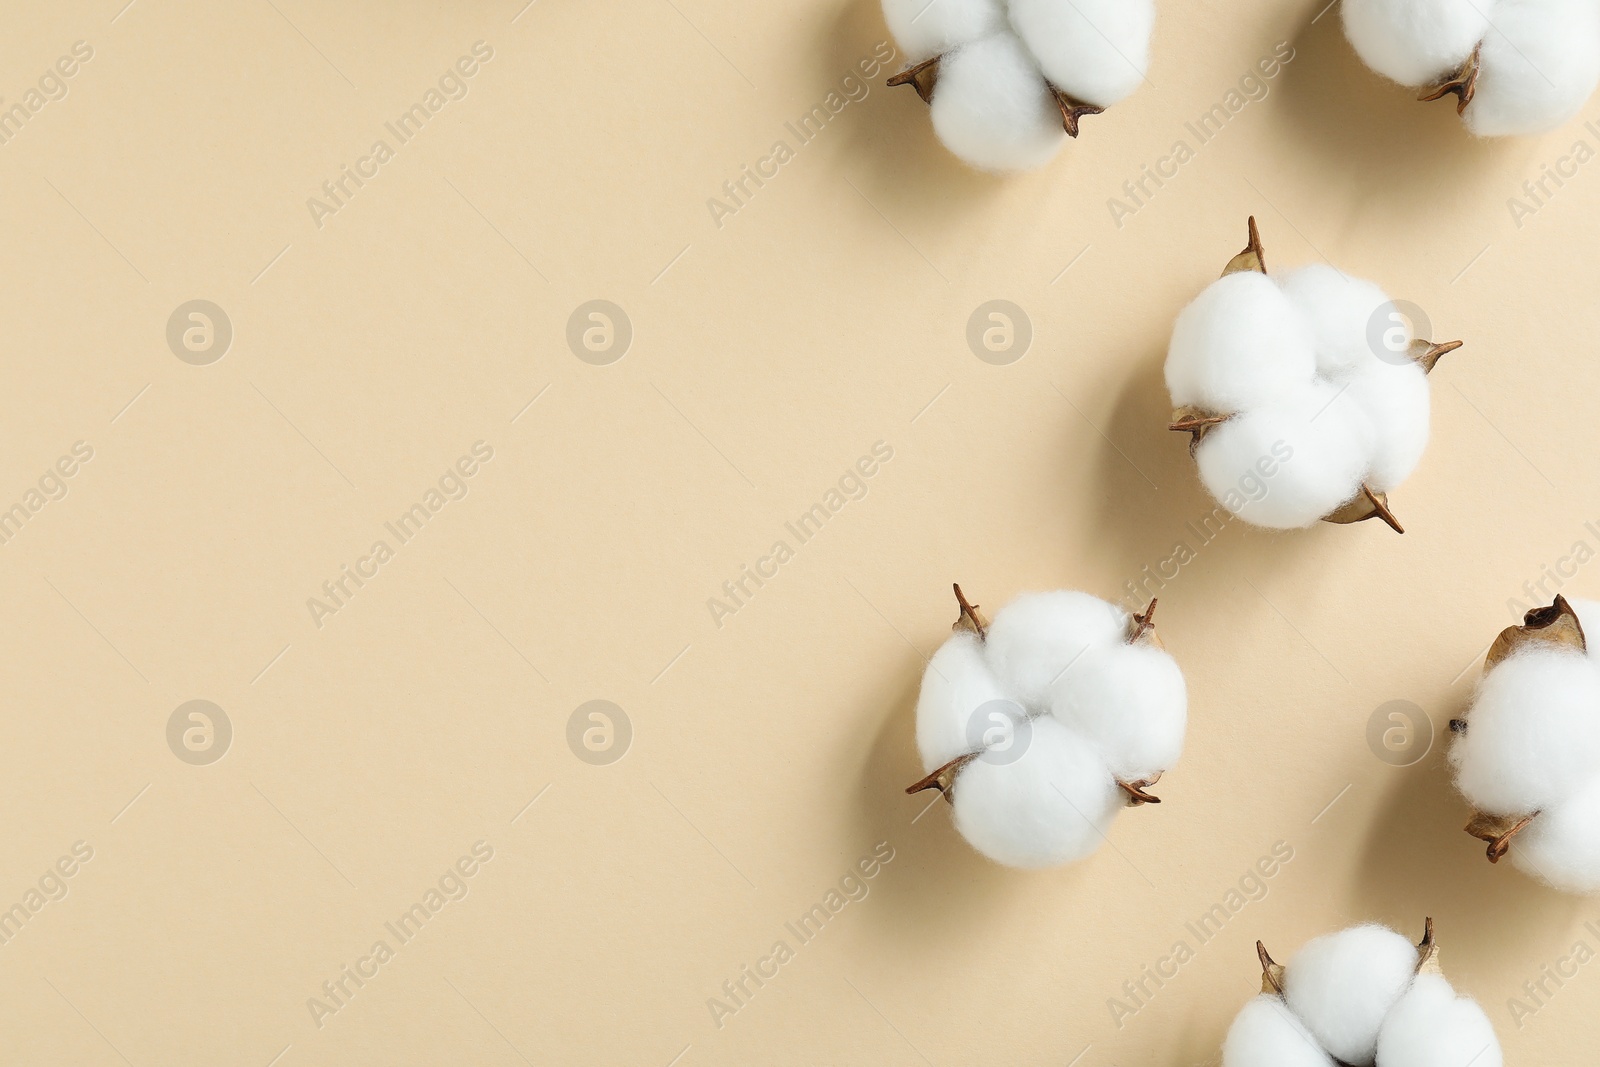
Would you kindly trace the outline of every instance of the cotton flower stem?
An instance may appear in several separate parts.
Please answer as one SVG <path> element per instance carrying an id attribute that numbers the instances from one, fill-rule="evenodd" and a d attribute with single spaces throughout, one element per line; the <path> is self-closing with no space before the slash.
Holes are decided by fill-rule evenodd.
<path id="1" fill-rule="evenodd" d="M 1464 829 L 1467 833 L 1489 843 L 1485 853 L 1491 863 L 1497 863 L 1508 852 L 1511 840 L 1531 823 L 1539 812 L 1518 818 L 1514 816 L 1495 816 L 1476 812 Z"/>
<path id="2" fill-rule="evenodd" d="M 1412 343 L 1407 354 L 1409 358 L 1423 368 L 1424 372 L 1430 374 L 1442 356 L 1462 347 L 1464 342 L 1460 340 L 1436 343 L 1422 339 L 1416 339 Z"/>
<path id="3" fill-rule="evenodd" d="M 1359 494 L 1323 519 L 1323 521 L 1338 524 L 1348 524 L 1378 517 L 1397 532 L 1403 534 L 1404 529 L 1388 506 L 1386 494 L 1373 490 L 1363 482 Z"/>
<path id="4" fill-rule="evenodd" d="M 952 629 L 975 633 L 981 641 L 986 639 L 988 622 L 979 611 L 979 605 L 969 603 L 963 594 L 959 584 L 953 584 L 953 589 L 960 608 L 960 613 Z"/>
<path id="5" fill-rule="evenodd" d="M 953 803 L 952 791 L 955 780 L 960 771 L 969 763 L 978 757 L 979 753 L 968 753 L 952 760 L 904 790 L 909 796 L 930 788 L 938 789 L 948 803 Z"/>
<path id="6" fill-rule="evenodd" d="M 1438 961 L 1439 947 L 1435 938 L 1434 923 L 1431 917 L 1425 917 L 1425 933 L 1422 941 L 1418 943 L 1419 960 L 1413 974 L 1442 974 L 1442 970 Z"/>
<path id="7" fill-rule="evenodd" d="M 937 80 L 941 56 L 935 56 L 900 72 L 888 78 L 886 84 L 891 87 L 910 84 L 925 103 L 931 103 L 934 89 Z"/>
<path id="8" fill-rule="evenodd" d="M 1424 88 L 1417 98 L 1421 101 L 1429 102 L 1441 99 L 1446 95 L 1455 94 L 1458 98 L 1457 108 L 1458 115 L 1463 113 L 1473 99 L 1480 70 L 1481 42 L 1466 59 L 1456 73 L 1444 81 L 1433 86 Z"/>
<path id="9" fill-rule="evenodd" d="M 1253 215 L 1248 217 L 1248 242 L 1245 249 L 1231 259 L 1223 270 L 1223 276 L 1242 271 L 1253 271 L 1265 274 L 1267 270 L 1264 257 L 1264 251 L 1256 221 Z"/>
<path id="10" fill-rule="evenodd" d="M 1104 107 L 1080 103 L 1060 90 L 1051 85 L 1051 94 L 1062 115 L 1064 132 L 1070 137 L 1077 138 L 1079 134 L 1079 120 L 1085 116 L 1102 114 Z"/>
<path id="11" fill-rule="evenodd" d="M 1583 652 L 1587 650 L 1586 638 L 1578 615 L 1564 596 L 1558 594 L 1550 606 L 1531 609 L 1525 615 L 1523 625 L 1505 628 L 1496 639 L 1486 656 L 1485 671 L 1516 652 L 1533 645 L 1571 649 Z"/>
<path id="12" fill-rule="evenodd" d="M 1261 940 L 1257 940 L 1256 947 L 1258 958 L 1262 969 L 1261 992 L 1282 996 L 1284 991 L 1283 983 L 1285 968 L 1273 960 Z"/>

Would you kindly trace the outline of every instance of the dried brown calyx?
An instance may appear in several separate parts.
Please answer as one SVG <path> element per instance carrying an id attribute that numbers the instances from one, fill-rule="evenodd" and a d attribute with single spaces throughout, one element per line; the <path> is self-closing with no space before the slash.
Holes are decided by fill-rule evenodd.
<path id="1" fill-rule="evenodd" d="M 1512 839 L 1529 825 L 1539 813 L 1535 812 L 1524 816 L 1496 816 L 1475 812 L 1464 829 L 1470 835 L 1487 842 L 1486 854 L 1490 863 L 1497 863 L 1509 850 Z"/>
<path id="2" fill-rule="evenodd" d="M 1375 517 L 1379 518 L 1397 532 L 1403 534 L 1405 530 L 1389 508 L 1386 494 L 1373 490 L 1364 484 L 1356 497 L 1325 517 L 1323 521 L 1336 524 L 1348 524 L 1362 521 Z"/>
<path id="3" fill-rule="evenodd" d="M 929 789 L 938 789 L 947 802 L 953 803 L 953 792 L 959 773 L 980 756 L 981 752 L 972 752 L 958 756 L 906 788 L 906 794 L 914 794 Z M 975 634 L 980 642 L 986 640 L 989 622 L 980 610 L 980 605 L 969 602 L 958 584 L 952 585 L 960 612 L 951 630 Z M 1155 631 L 1154 616 L 1157 600 L 1153 599 L 1145 611 L 1130 615 L 1126 643 L 1165 648 Z M 1118 786 L 1128 795 L 1127 805 L 1131 807 L 1161 803 L 1160 799 L 1147 791 L 1161 780 L 1159 772 L 1154 775 L 1131 782 L 1117 781 Z"/>
<path id="4" fill-rule="evenodd" d="M 1524 624 L 1507 628 L 1499 634 L 1487 653 L 1485 664 L 1486 672 L 1516 652 L 1533 647 L 1546 647 L 1556 649 L 1570 649 L 1585 653 L 1587 649 L 1586 638 L 1578 615 L 1564 596 L 1558 594 L 1550 606 L 1532 609 L 1524 614 Z"/>
<path id="5" fill-rule="evenodd" d="M 1327 523 L 1348 524 L 1377 518 L 1402 535 L 1405 530 L 1389 507 L 1386 494 L 1363 484 L 1357 495 L 1323 518 Z M 1207 433 L 1233 417 L 1237 412 L 1216 412 L 1193 406 L 1174 408 L 1168 430 L 1190 433 L 1189 450 L 1192 457 Z M 1248 239 L 1245 248 L 1229 260 L 1222 273 L 1223 277 L 1243 271 L 1267 273 L 1264 249 L 1255 217 L 1248 217 Z M 1429 374 L 1444 355 L 1461 347 L 1463 343 L 1459 340 L 1439 343 L 1416 338 L 1405 355 Z"/>
<path id="6" fill-rule="evenodd" d="M 939 55 L 916 64 L 888 78 L 886 84 L 891 87 L 903 85 L 911 85 L 923 101 L 931 104 L 934 91 L 938 78 L 939 66 L 943 56 Z M 1076 100 L 1047 81 L 1046 85 L 1062 117 L 1063 129 L 1069 137 L 1076 138 L 1079 134 L 1080 119 L 1086 116 L 1099 114 L 1105 111 L 1104 107 L 1084 103 Z"/>
<path id="7" fill-rule="evenodd" d="M 1488 671 L 1515 653 L 1531 648 L 1587 652 L 1586 638 L 1579 617 L 1565 597 L 1558 594 L 1550 606 L 1531 609 L 1525 613 L 1523 624 L 1506 628 L 1496 638 L 1486 656 L 1484 670 Z M 1491 863 L 1496 863 L 1506 855 L 1515 836 L 1527 828 L 1541 812 L 1505 816 L 1474 811 L 1464 830 L 1469 834 L 1487 843 L 1486 854 Z M 1453 733 L 1464 734 L 1470 729 L 1470 720 L 1464 716 L 1450 720 L 1450 727 Z"/>
<path id="8" fill-rule="evenodd" d="M 1456 108 L 1458 115 L 1463 113 L 1474 97 L 1481 64 L 1481 42 L 1473 50 L 1457 71 L 1441 82 L 1423 89 L 1417 99 L 1426 102 L 1436 101 L 1451 93 L 1458 97 Z"/>

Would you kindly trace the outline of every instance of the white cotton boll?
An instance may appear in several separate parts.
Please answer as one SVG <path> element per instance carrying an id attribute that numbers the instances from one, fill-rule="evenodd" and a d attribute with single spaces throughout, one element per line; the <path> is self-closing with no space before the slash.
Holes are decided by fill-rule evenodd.
<path id="1" fill-rule="evenodd" d="M 1088 594 L 1071 590 L 1022 594 L 997 612 L 987 630 L 985 649 L 991 671 L 1006 685 L 1012 697 L 1024 705 L 1030 713 L 1045 709 L 1050 687 L 1088 648 L 1123 641 L 1130 619 L 1121 609 Z"/>
<path id="2" fill-rule="evenodd" d="M 1352 376 L 1345 387 L 1347 398 L 1363 410 L 1371 426 L 1371 455 L 1366 484 L 1375 491 L 1388 492 L 1405 480 L 1414 470 L 1426 448 L 1431 420 L 1431 394 L 1427 374 L 1419 364 L 1409 361 L 1401 363 L 1373 362 Z"/>
<path id="3" fill-rule="evenodd" d="M 1412 981 L 1418 959 L 1418 948 L 1397 932 L 1375 924 L 1364 924 L 1312 940 L 1302 947 L 1287 965 L 1284 977 L 1284 995 L 1289 1007 L 1332 1056 L 1356 1067 L 1372 1065 L 1382 1020 Z"/>
<path id="4" fill-rule="evenodd" d="M 1150 645 L 1124 643 L 1089 650 L 1052 688 L 1050 710 L 1053 715 L 1094 744 L 1114 775 L 1123 782 L 1144 780 L 1175 764 L 1181 752 L 1186 725 L 1187 697 L 1183 674 L 1169 653 Z"/>
<path id="5" fill-rule="evenodd" d="M 1334 1060 L 1316 1044 L 1315 1040 L 1279 997 L 1265 993 L 1248 1002 L 1238 1014 L 1229 1029 L 1222 1051 L 1222 1067 L 1334 1067 Z"/>
<path id="6" fill-rule="evenodd" d="M 1032 721 L 1027 745 L 1015 762 L 1002 763 L 976 759 L 963 768 L 954 788 L 953 815 L 958 830 L 975 849 L 992 860 L 1012 867 L 1043 868 L 1078 860 L 1095 851 L 1126 798 L 1090 744 L 1047 715 Z"/>
<path id="7" fill-rule="evenodd" d="M 1436 973 L 1418 975 L 1384 1020 L 1377 1044 L 1377 1063 L 1386 1067 L 1503 1067 L 1503 1057 L 1493 1026 L 1480 1006 L 1470 998 L 1458 997 L 1448 981 Z"/>
<path id="8" fill-rule="evenodd" d="M 1404 359 L 1412 338 L 1410 324 L 1397 313 L 1390 298 L 1375 283 L 1347 276 L 1328 264 L 1311 264 L 1287 274 L 1279 281 L 1284 292 L 1310 325 L 1319 375 L 1343 383 L 1359 370 L 1381 361 L 1372 346 L 1375 322 L 1380 343 L 1390 350 L 1383 353 L 1386 358 Z"/>
<path id="9" fill-rule="evenodd" d="M 1372 426 L 1358 406 L 1331 384 L 1320 382 L 1299 387 L 1290 399 L 1234 417 L 1212 429 L 1202 441 L 1195 455 L 1202 483 L 1223 506 L 1249 523 L 1283 530 L 1310 526 L 1356 496 L 1367 468 L 1372 445 Z"/>
<path id="10" fill-rule="evenodd" d="M 882 0 L 885 20 L 902 53 L 913 64 L 951 50 L 963 44 L 991 34 L 1006 26 L 1005 14 L 999 0 Z"/>
<path id="11" fill-rule="evenodd" d="M 1007 699 L 1006 693 L 989 669 L 983 648 L 976 635 L 962 632 L 954 634 L 931 658 L 923 676 L 916 712 L 918 748 L 926 770 L 930 772 L 974 748 L 969 737 L 969 725 L 975 712 L 989 702 Z"/>
<path id="12" fill-rule="evenodd" d="M 1491 28 L 1483 39 L 1479 74 L 1473 100 L 1461 116 L 1468 129 L 1481 136 L 1540 133 L 1555 129 L 1577 115 L 1600 81 L 1600 7 L 1591 0 L 1499 0 L 1490 13 Z"/>
<path id="13" fill-rule="evenodd" d="M 1310 382 L 1317 371 L 1313 343 L 1307 323 L 1274 280 L 1258 272 L 1243 271 L 1227 275 L 1209 286 L 1179 314 L 1174 326 L 1165 367 L 1166 383 L 1175 406 L 1191 405 L 1224 415 L 1264 404 L 1287 390 Z"/>
<path id="14" fill-rule="evenodd" d="M 1469 729 L 1453 743 L 1450 754 L 1459 790 L 1480 811 L 1502 815 L 1523 815 L 1551 806 L 1572 793 L 1576 784 L 1600 770 L 1600 673 L 1586 655 L 1573 650 L 1532 649 L 1515 654 L 1492 668 L 1482 680 L 1467 720 Z"/>
<path id="15" fill-rule="evenodd" d="M 1342 15 L 1346 36 L 1364 63 L 1373 70 L 1405 86 L 1418 87 L 1436 83 L 1457 71 L 1487 31 L 1491 0 L 1344 0 Z"/>
<path id="16" fill-rule="evenodd" d="M 1051 83 L 1078 102 L 1107 107 L 1127 97 L 1140 85 L 1149 66 L 1149 48 L 1155 21 L 1154 0 L 1011 0 L 1009 11 L 1010 22 Z"/>
<path id="17" fill-rule="evenodd" d="M 1590 894 L 1600 890 L 1600 778 L 1592 778 L 1572 796 L 1548 806 L 1512 840 L 1509 856 L 1516 867 L 1561 891 L 1578 894 Z"/>
<path id="18" fill-rule="evenodd" d="M 1049 161 L 1066 139 L 1061 112 L 1031 56 L 1012 32 L 1003 31 L 965 45 L 943 56 L 931 104 L 933 128 L 946 147 L 969 165 L 983 170 L 1006 171 L 1035 168 Z"/>

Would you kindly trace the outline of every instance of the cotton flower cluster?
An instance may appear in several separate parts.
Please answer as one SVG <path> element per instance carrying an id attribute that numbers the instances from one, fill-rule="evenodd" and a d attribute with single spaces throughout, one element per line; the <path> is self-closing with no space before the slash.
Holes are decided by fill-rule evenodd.
<path id="1" fill-rule="evenodd" d="M 978 169 L 1004 171 L 1036 168 L 1052 158 L 1068 135 L 1076 137 L 1079 116 L 1097 113 L 1129 96 L 1145 77 L 1155 16 L 1154 0 L 882 0 L 886 21 L 900 48 L 914 65 L 890 80 L 891 85 L 912 84 L 931 106 L 933 127 L 941 141 L 958 157 Z"/>
<path id="2" fill-rule="evenodd" d="M 1411 323 L 1376 284 L 1349 277 L 1331 266 L 1314 264 L 1277 277 L 1267 274 L 1255 219 L 1250 219 L 1250 246 L 1230 263 L 1227 271 L 1178 315 L 1164 370 L 1174 407 L 1172 429 L 1193 433 L 1191 448 L 1204 486 L 1230 511 L 1252 524 L 1279 529 L 1306 527 L 1320 520 L 1352 522 L 1377 516 L 1401 531 L 1387 504 L 1387 493 L 1412 473 L 1424 450 L 1429 435 L 1430 395 L 1427 374 L 1439 357 L 1460 344 L 1433 345 L 1413 337 Z M 1241 494 L 1240 485 L 1259 486 L 1260 492 Z"/>
<path id="3" fill-rule="evenodd" d="M 1600 6 L 1592 0 L 1343 0 L 1344 30 L 1356 52 L 1369 67 L 1399 84 L 1422 90 L 1420 99 L 1431 100 L 1453 93 L 1459 97 L 1458 111 L 1468 129 L 1479 136 L 1540 133 L 1557 128 L 1577 114 L 1600 80 Z"/>
<path id="4" fill-rule="evenodd" d="M 1488 841 L 1491 861 L 1509 852 L 1514 866 L 1560 890 L 1577 893 L 1600 892 L 1600 659 L 1584 638 L 1585 630 L 1600 633 L 1600 602 L 1558 597 L 1552 606 L 1529 611 L 1525 625 L 1506 629 L 1490 650 L 1487 669 L 1466 717 L 1451 724 L 1457 735 L 1450 752 L 1458 789 L 1478 811 L 1467 831 Z"/>
<path id="5" fill-rule="evenodd" d="M 1238 1013 L 1224 1043 L 1222 1067 L 1337 1067 L 1503 1067 L 1501 1048 L 1489 1019 L 1473 1000 L 1458 996 L 1439 970 L 1430 919 L 1427 935 L 1420 946 L 1384 926 L 1366 924 L 1319 938 L 1304 945 L 1285 968 L 1273 962 L 1259 942 L 1257 946 L 1263 968 L 1262 992 Z"/>
<path id="6" fill-rule="evenodd" d="M 906 792 L 938 787 L 952 804 L 956 828 L 977 851 L 1000 864 L 1028 869 L 1055 866 L 1083 858 L 1097 849 L 1116 813 L 1124 806 L 1160 802 L 1146 791 L 1179 756 L 1186 726 L 1187 700 L 1184 676 L 1153 633 L 1154 601 L 1143 615 L 1131 614 L 1088 594 L 1066 591 L 1025 594 L 1010 602 L 989 624 L 955 587 L 962 611 L 953 636 L 932 656 L 924 674 L 917 709 L 917 744 L 928 776 Z"/>

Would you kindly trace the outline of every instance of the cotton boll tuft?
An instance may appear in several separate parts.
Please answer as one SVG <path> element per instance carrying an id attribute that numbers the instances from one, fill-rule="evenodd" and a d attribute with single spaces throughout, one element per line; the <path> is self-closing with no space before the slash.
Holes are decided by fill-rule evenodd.
<path id="1" fill-rule="evenodd" d="M 1546 807 L 1514 840 L 1509 854 L 1514 866 L 1564 892 L 1586 894 L 1600 891 L 1600 778 L 1593 778 L 1577 790 L 1576 794 Z"/>
<path id="2" fill-rule="evenodd" d="M 1125 797 L 1090 744 L 1047 715 L 1031 722 L 1031 739 L 1020 757 L 1008 764 L 975 759 L 962 772 L 954 792 L 954 817 L 957 828 L 976 850 L 998 863 L 1021 868 L 1043 868 L 1078 860 L 1097 850 Z"/>
<path id="3" fill-rule="evenodd" d="M 966 42 L 987 36 L 1005 27 L 1006 19 L 1000 0 L 882 0 L 885 20 L 902 53 L 914 64 L 951 50 Z"/>
<path id="4" fill-rule="evenodd" d="M 1347 397 L 1364 412 L 1371 427 L 1372 452 L 1366 484 L 1375 491 L 1387 492 L 1400 484 L 1413 472 L 1427 446 L 1431 416 L 1431 393 L 1426 373 L 1420 366 L 1410 361 L 1397 365 L 1376 360 L 1353 375 L 1346 385 Z"/>
<path id="5" fill-rule="evenodd" d="M 1004 680 L 1013 698 L 1033 714 L 1045 709 L 1052 683 L 1061 678 L 1088 648 L 1122 642 L 1128 626 L 1128 616 L 1112 605 L 1089 594 L 1071 591 L 1022 594 L 997 612 L 989 628 L 984 650 L 993 675 Z"/>
<path id="6" fill-rule="evenodd" d="M 1269 528 L 1286 529 L 1310 526 L 1358 494 L 1371 446 L 1372 428 L 1364 413 L 1335 387 L 1322 382 L 1299 388 L 1290 400 L 1239 415 L 1216 427 L 1201 443 L 1195 455 L 1203 484 L 1223 506 L 1248 522 Z"/>
<path id="7" fill-rule="evenodd" d="M 928 777 L 915 788 L 939 788 L 953 804 L 952 817 L 959 832 L 982 854 L 1004 865 L 1033 868 L 1071 862 L 1096 850 L 1115 814 L 1128 803 L 1133 786 L 1150 786 L 1180 755 L 1186 719 L 1186 686 L 1175 661 L 1158 646 L 1146 615 L 1137 628 L 1128 612 L 1093 596 L 1071 591 L 1024 594 L 1005 606 L 987 623 L 956 587 L 962 612 L 956 633 L 930 658 L 917 704 L 917 742 Z M 1000 715 L 1014 727 L 1000 735 Z M 1074 699 L 1066 695 L 1073 686 L 1082 690 Z M 1060 708 L 1066 719 L 1047 713 Z"/>
<path id="8" fill-rule="evenodd" d="M 1473 99 L 1461 116 L 1468 129 L 1481 136 L 1542 133 L 1555 129 L 1577 115 L 1600 81 L 1600 7 L 1591 0 L 1499 0 L 1489 12 L 1492 25 L 1482 43 L 1480 70 Z"/>
<path id="9" fill-rule="evenodd" d="M 1436 83 L 1458 70 L 1487 31 L 1491 0 L 1344 0 L 1342 14 L 1345 34 L 1366 66 L 1398 83 L 1414 88 Z"/>
<path id="10" fill-rule="evenodd" d="M 1148 645 L 1122 643 L 1090 650 L 1053 685 L 1049 707 L 1054 716 L 1094 744 L 1118 780 L 1132 782 L 1146 780 L 1176 762 L 1181 752 L 1186 725 L 1187 699 L 1185 681 L 1174 659 L 1162 649 Z"/>
<path id="11" fill-rule="evenodd" d="M 1438 974 L 1419 974 L 1384 1020 L 1377 1044 L 1377 1064 L 1384 1067 L 1503 1067 L 1503 1057 L 1494 1029 L 1481 1007 L 1469 998 L 1458 997 L 1448 981 Z"/>
<path id="12" fill-rule="evenodd" d="M 1469 729 L 1453 743 L 1449 757 L 1456 770 L 1456 786 L 1480 811 L 1501 815 L 1525 815 L 1554 805 L 1571 792 L 1574 784 L 1600 772 L 1600 675 L 1588 657 L 1578 652 L 1530 649 L 1512 655 L 1487 672 L 1481 683 L 1468 718 Z"/>
<path id="13" fill-rule="evenodd" d="M 1052 158 L 1066 138 L 1061 113 L 1034 61 L 1013 33 L 1004 30 L 943 55 L 931 104 L 932 120 L 937 135 L 949 150 L 970 165 L 980 169 L 998 171 L 1020 170 L 1038 166 Z"/>
<path id="14" fill-rule="evenodd" d="M 925 672 L 917 704 L 917 744 L 925 769 L 930 772 L 972 749 L 968 732 L 973 714 L 988 702 L 1008 699 L 1005 691 L 989 669 L 983 648 L 975 634 L 956 633 L 932 657 Z"/>
<path id="15" fill-rule="evenodd" d="M 1175 405 L 1191 405 L 1222 414 L 1237 412 L 1270 402 L 1284 391 L 1310 383 L 1317 369 L 1311 333 L 1295 306 L 1272 279 L 1260 273 L 1246 271 L 1230 274 L 1211 284 L 1179 314 L 1174 326 L 1165 369 L 1167 387 Z"/>
<path id="16" fill-rule="evenodd" d="M 1104 107 L 1118 102 L 1130 95 L 1142 82 L 1149 65 L 1149 48 L 1155 20 L 1155 7 L 1152 0 L 1010 0 L 1009 20 L 1051 83 L 1077 101 Z"/>
<path id="17" fill-rule="evenodd" d="M 1371 344 L 1372 323 L 1377 318 L 1386 332 L 1382 338 L 1386 347 L 1391 347 L 1393 358 L 1402 359 L 1413 338 L 1409 324 L 1398 315 L 1390 298 L 1375 283 L 1349 277 L 1328 264 L 1312 264 L 1289 273 L 1280 281 L 1284 292 L 1311 327 L 1318 374 L 1337 383 L 1349 380 L 1355 373 L 1381 361 Z"/>
<path id="18" fill-rule="evenodd" d="M 1175 319 L 1164 374 L 1174 407 L 1172 428 L 1194 434 L 1190 444 L 1203 483 L 1226 510 L 1254 525 L 1279 529 L 1305 528 L 1323 520 L 1345 523 L 1378 517 L 1400 531 L 1384 497 L 1414 471 L 1428 440 L 1431 404 L 1427 373 L 1440 356 L 1460 342 L 1437 345 L 1415 338 L 1412 326 L 1377 284 L 1347 276 L 1330 266 L 1312 265 L 1276 277 L 1262 272 L 1258 230 L 1250 219 L 1250 246 Z"/>
<path id="19" fill-rule="evenodd" d="M 1327 1051 L 1336 1058 L 1357 1067 L 1372 1065 L 1382 1021 L 1412 980 L 1418 961 L 1418 949 L 1405 937 L 1380 925 L 1364 924 L 1312 940 L 1301 948 L 1286 967 L 1283 992 L 1288 1005 Z"/>
<path id="20" fill-rule="evenodd" d="M 1318 1046 L 1315 1039 L 1291 1012 L 1280 997 L 1264 994 L 1249 1001 L 1232 1022 L 1223 1047 L 1222 1067 L 1335 1067 L 1334 1060 Z"/>

